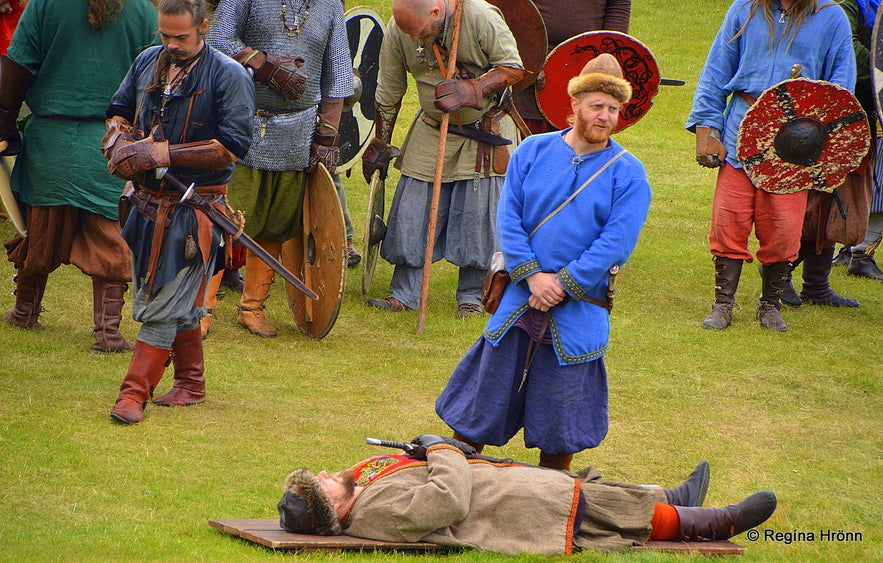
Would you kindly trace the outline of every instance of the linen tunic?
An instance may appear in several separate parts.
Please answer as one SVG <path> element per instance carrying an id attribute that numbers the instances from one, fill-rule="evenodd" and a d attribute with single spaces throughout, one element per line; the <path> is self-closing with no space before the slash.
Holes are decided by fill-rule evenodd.
<path id="1" fill-rule="evenodd" d="M 581 480 L 571 473 L 515 464 L 496 464 L 478 460 L 467 460 L 458 449 L 437 446 L 429 449 L 426 463 L 404 468 L 378 478 L 365 487 L 352 506 L 344 533 L 353 536 L 385 541 L 430 542 L 448 546 L 479 549 L 513 555 L 524 553 L 555 555 L 571 553 L 574 543 L 583 548 L 621 549 L 642 544 L 648 537 L 654 504 L 652 491 L 634 486 L 603 483 L 598 474 L 590 472 Z M 584 514 L 577 518 L 581 492 L 586 501 Z M 583 522 L 578 531 L 573 529 L 580 518 Z"/>
<path id="2" fill-rule="evenodd" d="M 13 190 L 23 203 L 33 206 L 72 206 L 116 221 L 118 200 L 125 182 L 110 174 L 99 143 L 105 131 L 104 114 L 108 100 L 117 88 L 137 54 L 157 41 L 157 17 L 155 9 L 149 0 L 130 0 L 115 21 L 106 22 L 100 31 L 89 25 L 84 3 L 67 0 L 30 1 L 21 18 L 8 53 L 9 57 L 30 70 L 36 78 L 25 100 L 32 113 L 25 126 L 22 151 L 17 157 L 11 180 Z M 101 61 L 102 72 L 95 73 L 96 61 Z M 70 76 L 80 76 L 76 82 L 70 81 Z"/>
<path id="3" fill-rule="evenodd" d="M 505 260 L 512 281 L 506 289 L 497 310 L 485 327 L 484 335 L 494 346 L 528 309 L 529 288 L 525 279 L 536 272 L 558 272 L 559 280 L 571 299 L 551 309 L 549 328 L 560 365 L 581 363 L 598 359 L 606 353 L 610 327 L 608 310 L 580 299 L 585 294 L 605 302 L 610 266 L 625 264 L 632 252 L 649 211 L 651 192 L 644 166 L 631 154 L 625 153 L 531 237 L 534 228 L 609 160 L 624 149 L 612 138 L 607 148 L 580 157 L 563 139 L 568 130 L 534 135 L 525 139 L 510 161 L 498 209 L 497 230 Z"/>
<path id="4" fill-rule="evenodd" d="M 772 47 L 770 46 L 768 24 L 760 10 L 748 21 L 751 1 L 736 0 L 729 9 L 711 47 L 694 95 L 693 106 L 685 127 L 693 132 L 696 126 L 709 126 L 720 131 L 723 143 L 727 150 L 726 162 L 737 168 L 743 167 L 737 160 L 736 142 L 738 129 L 750 104 L 738 92 L 745 92 L 755 99 L 765 90 L 790 77 L 792 66 L 799 63 L 803 78 L 831 81 L 852 91 L 855 85 L 856 73 L 855 58 L 852 47 L 852 35 L 846 15 L 836 4 L 830 3 L 803 21 L 792 44 L 790 31 L 785 35 L 786 24 L 776 23 Z M 747 21 L 745 31 L 735 40 L 731 40 Z"/>
<path id="5" fill-rule="evenodd" d="M 431 44 L 423 46 L 423 56 L 418 56 L 418 44 L 400 30 L 392 18 L 388 25 L 381 49 L 378 82 L 375 98 L 378 103 L 385 106 L 393 106 L 401 101 L 407 89 L 410 75 L 416 84 L 420 108 L 415 117 L 402 148 L 402 157 L 395 163 L 404 175 L 427 182 L 434 182 L 436 154 L 439 143 L 439 131 L 422 121 L 424 114 L 440 122 L 443 114 L 434 107 L 435 86 L 444 79 L 436 61 Z M 523 68 L 515 40 L 498 9 L 481 0 L 464 0 L 457 56 L 458 62 L 477 77 L 497 66 Z M 446 143 L 443 182 L 474 178 L 478 142 L 464 137 L 448 134 Z M 469 124 L 480 120 L 483 114 L 495 105 L 494 100 L 485 97 L 483 110 L 462 108 L 451 116 L 451 124 Z M 500 135 L 514 142 L 509 147 L 510 152 L 517 142 L 515 123 L 507 116 L 500 121 Z M 443 41 L 445 48 L 450 49 L 452 42 L 452 14 L 449 14 L 446 32 Z M 503 175 L 492 172 L 492 176 Z"/>

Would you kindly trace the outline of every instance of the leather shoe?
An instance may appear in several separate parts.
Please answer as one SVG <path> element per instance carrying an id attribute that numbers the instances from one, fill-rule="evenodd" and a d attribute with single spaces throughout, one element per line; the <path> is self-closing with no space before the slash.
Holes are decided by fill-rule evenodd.
<path id="1" fill-rule="evenodd" d="M 664 489 L 665 494 L 669 504 L 678 506 L 699 507 L 703 505 L 709 484 L 710 476 L 710 469 L 708 461 L 703 460 L 696 467 L 683 483 L 672 489 Z"/>
<path id="2" fill-rule="evenodd" d="M 847 271 L 848 275 L 873 279 L 883 281 L 883 272 L 877 265 L 875 261 L 872 257 L 862 253 L 854 253 L 848 267 Z"/>
<path id="3" fill-rule="evenodd" d="M 411 310 L 411 308 L 405 305 L 397 299 L 391 296 L 380 299 L 373 299 L 365 301 L 367 306 L 393 312 L 401 312 Z"/>
<path id="4" fill-rule="evenodd" d="M 356 267 L 361 261 L 362 257 L 356 249 L 353 244 L 351 240 L 347 240 L 347 267 L 351 269 Z"/>
<path id="5" fill-rule="evenodd" d="M 842 246 L 840 250 L 837 254 L 832 261 L 832 266 L 845 266 L 849 265 L 852 256 L 851 247 L 847 246 Z"/>

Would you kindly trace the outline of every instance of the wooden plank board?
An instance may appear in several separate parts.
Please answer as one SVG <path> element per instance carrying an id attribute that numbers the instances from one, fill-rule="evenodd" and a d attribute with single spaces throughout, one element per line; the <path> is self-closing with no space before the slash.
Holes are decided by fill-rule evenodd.
<path id="1" fill-rule="evenodd" d="M 448 551 L 453 548 L 426 542 L 389 542 L 366 539 L 343 535 L 333 536 L 323 536 L 295 534 L 283 530 L 276 519 L 237 519 L 235 520 L 209 520 L 209 525 L 221 531 L 273 549 L 290 549 L 302 551 L 345 551 L 349 550 L 372 551 L 384 551 L 389 550 L 427 552 Z M 682 553 L 692 552 L 707 555 L 742 555 L 747 551 L 745 547 L 726 540 L 701 542 L 661 541 L 650 541 L 635 550 L 649 550 Z"/>

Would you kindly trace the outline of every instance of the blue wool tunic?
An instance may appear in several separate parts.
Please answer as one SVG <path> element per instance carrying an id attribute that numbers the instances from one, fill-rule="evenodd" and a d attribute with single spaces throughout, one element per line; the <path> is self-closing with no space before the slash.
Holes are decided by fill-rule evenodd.
<path id="1" fill-rule="evenodd" d="M 850 25 L 844 11 L 831 2 L 803 21 L 793 41 L 785 23 L 776 23 L 772 45 L 770 46 L 768 24 L 760 10 L 748 21 L 751 2 L 747 0 L 737 0 L 731 6 L 713 43 L 695 91 L 692 109 L 685 128 L 693 132 L 696 126 L 709 126 L 720 131 L 722 140 L 727 150 L 727 162 L 737 168 L 742 168 L 737 159 L 736 143 L 738 129 L 750 104 L 741 96 L 733 93 L 744 92 L 756 99 L 765 90 L 791 77 L 792 65 L 799 64 L 803 78 L 829 81 L 851 90 L 855 87 L 856 69 Z M 735 40 L 731 40 L 747 21 L 745 31 Z M 782 13 L 780 7 L 775 15 Z"/>

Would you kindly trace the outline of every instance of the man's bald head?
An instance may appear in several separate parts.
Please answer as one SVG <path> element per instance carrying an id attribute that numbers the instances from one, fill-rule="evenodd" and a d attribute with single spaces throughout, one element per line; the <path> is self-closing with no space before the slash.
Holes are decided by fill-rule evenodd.
<path id="1" fill-rule="evenodd" d="M 440 34 L 443 27 L 446 14 L 445 0 L 394 0 L 392 7 L 393 17 L 400 30 L 416 42 L 420 41 L 427 42 L 433 40 Z"/>

